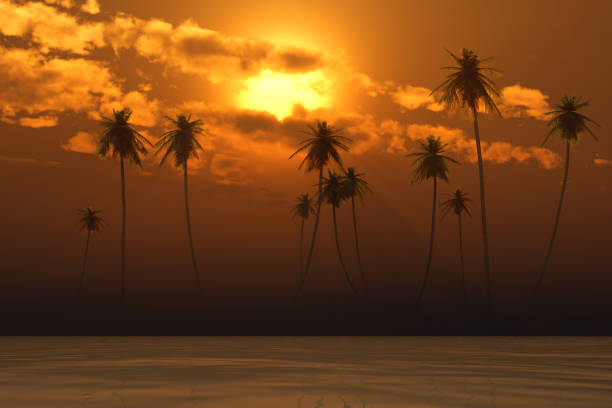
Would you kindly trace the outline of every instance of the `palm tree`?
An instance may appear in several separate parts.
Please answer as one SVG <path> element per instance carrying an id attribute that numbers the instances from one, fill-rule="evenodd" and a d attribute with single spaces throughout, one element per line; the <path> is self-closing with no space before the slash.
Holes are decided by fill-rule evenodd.
<path id="1" fill-rule="evenodd" d="M 363 196 L 365 192 L 372 192 L 367 183 L 364 179 L 365 173 L 359 173 L 352 167 L 348 167 L 345 173 L 343 186 L 346 197 L 350 197 L 351 201 L 353 219 L 354 235 L 356 251 L 361 278 L 363 282 L 366 298 L 368 294 L 368 289 L 363 269 L 360 255 L 355 205 L 355 197 L 358 197 L 362 203 L 363 201 Z"/>
<path id="2" fill-rule="evenodd" d="M 501 114 L 492 97 L 501 95 L 494 82 L 485 75 L 489 73 L 498 73 L 498 70 L 483 65 L 492 59 L 490 58 L 480 59 L 476 52 L 463 48 L 461 57 L 447 51 L 458 65 L 442 68 L 455 71 L 451 75 L 430 93 L 436 95 L 439 102 L 445 104 L 449 109 L 460 108 L 467 110 L 473 117 L 474 135 L 476 143 L 480 184 L 480 196 L 483 242 L 483 251 L 486 283 L 488 298 L 488 310 L 491 311 L 492 295 L 486 218 L 484 173 L 478 122 L 478 107 L 483 106 L 485 111 L 496 112 L 501 118 Z"/>
<path id="3" fill-rule="evenodd" d="M 81 217 L 79 221 L 81 225 L 81 229 L 87 231 L 87 237 L 82 270 L 78 290 L 78 296 L 80 296 L 84 280 L 85 272 L 91 233 L 100 232 L 105 223 L 100 215 L 101 211 L 97 210 L 90 206 L 80 210 Z"/>
<path id="4" fill-rule="evenodd" d="M 326 121 L 317 121 L 316 126 L 308 125 L 308 130 L 304 132 L 310 136 L 301 142 L 297 151 L 292 154 L 289 159 L 305 151 L 306 155 L 298 167 L 300 170 L 306 163 L 306 171 L 310 172 L 314 170 L 319 171 L 317 207 L 311 243 L 306 263 L 297 293 L 299 294 L 303 288 L 310 266 L 319 222 L 322 196 L 321 192 L 323 176 L 323 168 L 331 162 L 335 162 L 342 169 L 342 162 L 339 150 L 348 151 L 351 140 L 341 135 L 341 130 L 328 125 Z"/>
<path id="5" fill-rule="evenodd" d="M 303 268 L 303 240 L 305 220 L 309 218 L 309 216 L 315 214 L 313 199 L 307 193 L 298 196 L 296 205 L 291 210 L 294 218 L 299 216 L 301 219 L 300 237 L 299 260 L 300 279 L 302 278 Z"/>
<path id="6" fill-rule="evenodd" d="M 578 142 L 580 134 L 586 132 L 590 134 L 597 142 L 598 140 L 594 133 L 589 129 L 588 124 L 600 125 L 577 111 L 590 105 L 587 101 L 583 101 L 580 97 L 564 95 L 561 99 L 560 103 L 553 106 L 556 109 L 546 114 L 555 115 L 549 123 L 550 131 L 542 143 L 542 147 L 553 133 L 557 135 L 565 142 L 565 161 L 564 174 L 561 192 L 556 214 L 552 235 L 540 273 L 538 280 L 532 295 L 532 302 L 535 297 L 537 291 L 540 286 L 549 261 L 558 228 L 559 222 L 568 176 L 570 152 L 570 148 Z"/>
<path id="7" fill-rule="evenodd" d="M 406 155 L 406 157 L 416 157 L 413 163 L 414 171 L 413 182 L 418 182 L 429 179 L 433 179 L 433 201 L 430 239 L 427 263 L 423 282 L 420 289 L 416 304 L 418 308 L 422 299 L 429 274 L 433 250 L 434 238 L 437 190 L 437 178 L 448 181 L 448 172 L 447 161 L 459 163 L 453 159 L 444 155 L 446 145 L 441 142 L 440 137 L 435 137 L 430 135 L 425 142 L 418 140 L 420 147 L 420 151 Z"/>
<path id="8" fill-rule="evenodd" d="M 328 170 L 328 177 L 323 177 L 322 181 L 320 201 L 324 200 L 332 206 L 334 232 L 336 247 L 340 263 L 349 285 L 356 295 L 363 300 L 365 300 L 357 290 L 352 281 L 344 263 L 341 253 L 338 236 L 337 227 L 336 210 L 347 197 L 345 194 L 343 177 L 331 170 Z"/>
<path id="9" fill-rule="evenodd" d="M 444 215 L 451 211 L 457 215 L 458 221 L 458 230 L 459 250 L 460 256 L 461 276 L 463 292 L 464 304 L 467 304 L 467 294 L 465 280 L 465 274 L 463 250 L 462 229 L 462 213 L 464 212 L 471 217 L 471 214 L 468 207 L 468 203 L 472 200 L 468 198 L 468 195 L 460 188 L 457 188 L 455 191 L 449 194 L 450 198 L 447 200 L 441 203 L 440 207 L 444 210 L 443 216 Z"/>
<path id="10" fill-rule="evenodd" d="M 178 114 L 176 119 L 165 116 L 166 119 L 174 125 L 173 129 L 163 134 L 161 139 L 156 144 L 157 149 L 156 154 L 166 150 L 160 162 L 160 166 L 164 164 L 167 158 L 174 152 L 175 167 L 182 167 L 184 175 L 184 196 L 187 231 L 191 257 L 194 271 L 197 289 L 201 291 L 199 275 L 196 260 L 191 230 L 188 194 L 188 160 L 191 158 L 198 158 L 197 150 L 203 150 L 196 137 L 204 131 L 201 126 L 202 120 L 195 120 L 191 121 L 191 115 Z"/>
<path id="11" fill-rule="evenodd" d="M 135 130 L 129 120 L 133 112 L 128 108 L 124 108 L 119 111 L 113 110 L 113 118 L 102 117 L 101 126 L 103 127 L 103 131 L 98 141 L 98 154 L 103 157 L 109 154 L 115 159 L 118 155 L 120 159 L 121 181 L 122 211 L 121 254 L 121 293 L 120 302 L 122 305 L 124 301 L 125 285 L 125 247 L 126 213 L 125 182 L 124 160 L 142 166 L 140 155 L 148 153 L 145 144 L 152 146 L 150 142 L 141 134 Z"/>

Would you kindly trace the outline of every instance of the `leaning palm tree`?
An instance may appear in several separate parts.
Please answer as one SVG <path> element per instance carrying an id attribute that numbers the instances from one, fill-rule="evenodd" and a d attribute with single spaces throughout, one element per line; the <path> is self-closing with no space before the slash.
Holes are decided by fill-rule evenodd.
<path id="1" fill-rule="evenodd" d="M 78 290 L 78 296 L 80 296 L 82 289 L 86 268 L 87 259 L 91 233 L 100 232 L 105 223 L 100 214 L 101 211 L 97 210 L 90 206 L 79 211 L 81 215 L 79 222 L 81 226 L 81 229 L 87 231 L 87 237 L 82 270 Z"/>
<path id="2" fill-rule="evenodd" d="M 365 173 L 359 173 L 352 167 L 348 167 L 345 173 L 343 186 L 346 197 L 350 197 L 351 201 L 353 221 L 353 225 L 356 253 L 361 277 L 364 287 L 366 298 L 368 295 L 368 287 L 365 278 L 360 253 L 356 218 L 355 197 L 358 197 L 362 203 L 363 201 L 363 196 L 365 192 L 372 192 L 367 183 L 364 179 Z"/>
<path id="3" fill-rule="evenodd" d="M 579 140 L 580 133 L 588 132 L 596 141 L 598 140 L 587 124 L 600 125 L 577 111 L 590 105 L 587 101 L 583 101 L 580 97 L 564 95 L 560 103 L 553 106 L 556 109 L 546 114 L 555 115 L 549 123 L 550 131 L 542 143 L 542 147 L 551 135 L 555 134 L 559 136 L 565 144 L 565 161 L 564 174 L 561 192 L 556 214 L 552 235 L 538 279 L 531 298 L 532 302 L 535 297 L 536 293 L 542 282 L 552 250 L 558 227 L 568 177 L 570 150 Z"/>
<path id="4" fill-rule="evenodd" d="M 302 194 L 297 198 L 297 202 L 291 211 L 293 215 L 293 218 L 300 217 L 301 221 L 299 251 L 299 263 L 300 279 L 302 278 L 303 268 L 303 242 L 304 228 L 305 222 L 310 216 L 315 214 L 313 200 L 308 193 Z"/>
<path id="5" fill-rule="evenodd" d="M 488 296 L 487 301 L 489 311 L 491 311 L 492 297 L 486 216 L 485 201 L 485 193 L 483 163 L 478 122 L 478 107 L 483 107 L 485 111 L 496 112 L 501 118 L 501 113 L 493 100 L 493 96 L 499 96 L 499 91 L 493 81 L 487 77 L 486 73 L 498 73 L 498 70 L 483 65 L 492 59 L 490 58 L 480 59 L 476 52 L 463 48 L 460 57 L 447 50 L 457 65 L 442 68 L 455 71 L 448 76 L 431 94 L 435 94 L 439 102 L 445 104 L 449 109 L 460 108 L 467 110 L 473 116 L 474 135 L 476 144 L 480 184 L 480 196 L 483 242 L 483 251 L 487 292 Z"/>
<path id="6" fill-rule="evenodd" d="M 306 155 L 298 167 L 300 170 L 306 163 L 306 171 L 310 172 L 314 170 L 319 172 L 318 183 L 318 190 L 317 207 L 312 238 L 306 263 L 297 293 L 299 294 L 303 288 L 310 266 L 319 222 L 322 196 L 321 191 L 324 167 L 331 162 L 335 162 L 341 168 L 343 167 L 340 154 L 340 150 L 348 151 L 351 140 L 341 135 L 341 130 L 328 125 L 325 121 L 317 121 L 316 126 L 308 125 L 308 130 L 304 132 L 310 136 L 301 142 L 297 151 L 292 154 L 289 159 L 305 151 Z"/>
<path id="7" fill-rule="evenodd" d="M 188 160 L 191 158 L 198 158 L 197 150 L 204 150 L 196 138 L 204 131 L 201 126 L 202 120 L 191 120 L 191 115 L 178 114 L 176 118 L 171 118 L 166 116 L 166 118 L 175 128 L 163 134 L 161 138 L 156 144 L 157 149 L 156 154 L 166 150 L 160 162 L 160 166 L 164 164 L 167 158 L 173 153 L 176 167 L 182 167 L 184 178 L 184 195 L 187 232 L 192 262 L 197 288 L 201 290 L 199 275 L 196 260 L 191 230 L 188 194 Z"/>
<path id="8" fill-rule="evenodd" d="M 462 227 L 462 213 L 464 212 L 471 217 L 468 204 L 471 200 L 465 192 L 461 188 L 457 188 L 455 191 L 449 194 L 450 198 L 442 203 L 440 205 L 444 211 L 443 215 L 445 215 L 451 211 L 457 215 L 458 221 L 458 237 L 460 258 L 461 274 L 464 304 L 467 304 L 467 293 L 465 281 L 465 274 L 463 250 Z"/>
<path id="9" fill-rule="evenodd" d="M 113 110 L 113 118 L 103 117 L 101 123 L 103 130 L 98 142 L 98 154 L 103 157 L 109 154 L 115 159 L 118 155 L 120 159 L 121 181 L 122 213 L 121 252 L 121 294 L 120 301 L 122 305 L 124 301 L 125 285 L 125 247 L 126 213 L 125 180 L 124 162 L 127 161 L 142 166 L 140 154 L 146 154 L 147 150 L 144 144 L 152 145 L 144 136 L 134 129 L 129 120 L 133 112 L 128 108 L 124 108 L 119 111 Z"/>
<path id="10" fill-rule="evenodd" d="M 349 285 L 353 291 L 360 299 L 365 300 L 357 290 L 352 281 L 344 263 L 341 253 L 338 236 L 337 228 L 336 209 L 340 207 L 341 203 L 348 198 L 345 194 L 343 177 L 337 173 L 331 170 L 328 170 L 328 177 L 323 177 L 322 182 L 320 199 L 331 205 L 332 209 L 334 232 L 336 247 L 340 263 Z"/>
<path id="11" fill-rule="evenodd" d="M 408 157 L 416 157 L 413 163 L 414 171 L 413 182 L 420 182 L 424 180 L 433 179 L 433 201 L 430 239 L 427 264 L 423 280 L 416 303 L 418 309 L 422 299 L 427 282 L 432 258 L 434 239 L 436 212 L 437 186 L 437 179 L 448 181 L 448 171 L 447 161 L 458 163 L 453 159 L 444 155 L 446 145 L 441 142 L 440 137 L 435 137 L 431 135 L 424 141 L 418 140 L 420 151 L 406 155 Z"/>

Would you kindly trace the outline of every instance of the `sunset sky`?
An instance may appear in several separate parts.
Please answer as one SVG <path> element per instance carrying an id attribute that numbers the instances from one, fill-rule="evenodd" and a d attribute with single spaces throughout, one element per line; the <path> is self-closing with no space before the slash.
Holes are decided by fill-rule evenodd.
<path id="1" fill-rule="evenodd" d="M 548 131 L 546 114 L 564 93 L 580 95 L 592 104 L 583 112 L 602 126 L 593 128 L 599 143 L 586 134 L 572 151 L 569 181 L 558 236 L 541 295 L 555 303 L 609 304 L 612 287 L 612 239 L 612 139 L 610 129 L 612 7 L 608 1 L 430 1 L 311 1 L 307 2 L 245 1 L 165 1 L 73 0 L 18 1 L 0 0 L 0 251 L 1 265 L 0 302 L 6 305 L 72 303 L 79 277 L 86 234 L 78 230 L 78 209 L 91 205 L 101 210 L 108 226 L 92 239 L 85 288 L 89 304 L 117 304 L 119 293 L 121 203 L 119 163 L 95 155 L 100 119 L 125 106 L 133 109 L 133 124 L 154 143 L 169 128 L 164 116 L 185 112 L 203 121 L 204 134 L 199 140 L 206 151 L 189 163 L 192 233 L 207 299 L 217 304 L 289 302 L 297 287 L 299 220 L 292 220 L 289 212 L 298 194 L 315 191 L 316 174 L 298 170 L 299 159 L 287 159 L 297 148 L 307 124 L 326 119 L 354 141 L 343 162 L 365 173 L 373 191 L 357 209 L 363 260 L 373 300 L 389 305 L 414 302 L 426 262 L 431 206 L 431 183 L 413 184 L 410 154 L 422 137 L 440 136 L 459 165 L 452 165 L 449 183 L 439 183 L 440 198 L 460 185 L 472 196 L 473 218 L 464 220 L 467 283 L 470 298 L 485 299 L 476 159 L 471 120 L 465 114 L 448 112 L 429 95 L 443 80 L 452 61 L 446 50 L 475 49 L 502 73 L 493 77 L 502 94 L 497 102 L 504 119 L 486 113 L 479 118 L 484 155 L 494 300 L 499 304 L 520 304 L 535 284 L 551 233 L 562 177 L 562 144 L 556 137 L 540 147 Z M 141 169 L 130 164 L 127 171 L 127 302 L 156 308 L 179 307 L 195 296 L 186 233 L 181 173 L 149 152 Z M 345 281 L 335 253 L 330 208 L 324 207 L 311 271 L 302 296 L 309 302 L 348 303 L 356 301 Z M 423 304 L 459 302 L 461 294 L 455 217 L 439 219 L 431 276 Z M 352 238 L 350 205 L 339 209 L 340 238 L 348 267 L 360 285 Z"/>

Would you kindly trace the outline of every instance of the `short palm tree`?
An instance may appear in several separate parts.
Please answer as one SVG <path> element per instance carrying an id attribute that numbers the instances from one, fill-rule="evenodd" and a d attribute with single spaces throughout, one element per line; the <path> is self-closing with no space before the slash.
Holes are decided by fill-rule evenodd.
<path id="1" fill-rule="evenodd" d="M 448 182 L 448 161 L 458 163 L 453 159 L 444 155 L 446 145 L 441 142 L 440 137 L 435 137 L 430 135 L 425 142 L 419 139 L 420 151 L 406 155 L 408 157 L 416 157 L 413 163 L 414 171 L 413 182 L 419 182 L 430 179 L 433 179 L 433 201 L 430 239 L 427 263 L 423 281 L 419 293 L 416 304 L 418 308 L 422 299 L 428 279 L 432 256 L 434 239 L 436 212 L 437 186 L 437 178 Z"/>
<path id="2" fill-rule="evenodd" d="M 500 72 L 484 65 L 492 59 L 490 58 L 480 59 L 476 52 L 463 48 L 460 57 L 447 50 L 457 65 L 442 68 L 454 71 L 436 88 L 431 93 L 436 95 L 439 102 L 445 104 L 449 109 L 458 108 L 464 109 L 472 114 L 477 153 L 480 184 L 480 196 L 483 242 L 483 252 L 488 300 L 488 308 L 491 312 L 492 298 L 491 279 L 488 244 L 483 163 L 478 122 L 478 109 L 480 105 L 487 111 L 496 112 L 501 118 L 501 114 L 492 97 L 501 95 L 495 84 L 486 74 Z"/>
<path id="3" fill-rule="evenodd" d="M 571 147 L 577 143 L 581 133 L 588 132 L 595 140 L 599 140 L 587 125 L 592 124 L 598 126 L 598 124 L 577 111 L 590 105 L 589 103 L 576 96 L 563 95 L 560 103 L 553 106 L 556 109 L 546 114 L 554 115 L 549 123 L 550 131 L 544 140 L 542 146 L 544 145 L 550 136 L 554 134 L 558 135 L 565 144 L 565 161 L 564 174 L 561 192 L 556 214 L 552 235 L 540 273 L 538 280 L 532 295 L 532 301 L 535 297 L 536 293 L 542 282 L 552 250 L 558 227 L 568 176 L 570 152 Z"/>
<path id="4" fill-rule="evenodd" d="M 322 181 L 321 192 L 322 195 L 320 199 L 331 205 L 332 209 L 334 232 L 336 247 L 340 263 L 349 285 L 353 291 L 360 299 L 365 300 L 358 291 L 352 281 L 344 263 L 341 253 L 338 236 L 337 227 L 336 209 L 340 207 L 341 203 L 346 200 L 347 196 L 345 194 L 343 177 L 337 173 L 331 170 L 328 170 L 328 177 L 323 177 Z"/>
<path id="5" fill-rule="evenodd" d="M 360 254 L 356 216 L 355 197 L 359 198 L 363 203 L 363 195 L 367 192 L 372 192 L 364 178 L 365 173 L 359 173 L 352 167 L 348 167 L 345 173 L 343 186 L 346 197 L 351 199 L 353 222 L 353 226 L 356 252 L 361 278 L 363 283 L 366 297 L 368 296 L 368 287 L 365 278 Z"/>
<path id="6" fill-rule="evenodd" d="M 102 211 L 97 210 L 90 206 L 79 211 L 81 215 L 79 221 L 82 230 L 87 231 L 87 237 L 82 270 L 78 290 L 78 296 L 80 296 L 82 290 L 86 268 L 87 259 L 90 239 L 92 233 L 100 232 L 105 223 L 100 214 Z"/>
<path id="7" fill-rule="evenodd" d="M 349 150 L 350 139 L 341 135 L 341 130 L 331 126 L 324 121 L 317 121 L 316 126 L 308 125 L 308 130 L 304 132 L 310 136 L 301 142 L 297 151 L 292 154 L 289 158 L 290 159 L 305 151 L 306 155 L 298 167 L 299 170 L 306 164 L 306 172 L 319 171 L 318 184 L 318 190 L 317 207 L 312 238 L 308 255 L 298 290 L 298 294 L 301 292 L 309 270 L 313 253 L 320 216 L 321 202 L 322 196 L 321 192 L 324 167 L 331 162 L 335 162 L 338 166 L 342 168 L 342 160 L 340 154 L 341 150 L 345 151 Z"/>
<path id="8" fill-rule="evenodd" d="M 110 154 L 113 158 L 120 157 L 121 182 L 122 212 L 121 253 L 121 294 L 120 301 L 123 305 L 125 290 L 125 249 L 126 215 L 125 178 L 124 161 L 135 163 L 138 167 L 142 165 L 140 155 L 148 153 L 145 145 L 153 146 L 146 138 L 135 129 L 129 121 L 132 112 L 128 107 L 118 111 L 113 110 L 113 117 L 109 118 L 103 117 L 101 123 L 103 130 L 98 142 L 98 153 L 102 158 Z"/>
<path id="9" fill-rule="evenodd" d="M 191 120 L 191 115 L 178 114 L 175 118 L 165 117 L 173 125 L 173 129 L 163 134 L 161 138 L 156 144 L 157 149 L 156 154 L 164 152 L 160 162 L 160 166 L 164 164 L 167 158 L 174 153 L 175 165 L 178 168 L 182 168 L 184 176 L 184 198 L 188 240 L 197 289 L 201 290 L 199 275 L 195 254 L 192 236 L 190 218 L 188 192 L 188 160 L 191 158 L 198 158 L 198 150 L 204 151 L 197 139 L 197 135 L 202 134 L 201 120 Z"/>
<path id="10" fill-rule="evenodd" d="M 457 188 L 455 191 L 449 194 L 450 198 L 443 202 L 440 205 L 444 212 L 443 215 L 445 215 L 451 211 L 457 215 L 458 223 L 458 237 L 460 258 L 461 274 L 464 304 L 467 304 L 467 293 L 465 281 L 464 254 L 463 253 L 462 226 L 462 215 L 464 212 L 471 217 L 471 214 L 469 208 L 469 203 L 471 200 L 468 196 L 461 188 Z"/>
<path id="11" fill-rule="evenodd" d="M 306 194 L 302 194 L 297 198 L 297 202 L 291 211 L 293 215 L 293 218 L 300 217 L 301 221 L 299 248 L 299 263 L 300 279 L 302 278 L 303 268 L 303 242 L 304 228 L 305 222 L 310 216 L 315 214 L 313 199 L 312 199 L 307 192 Z"/>

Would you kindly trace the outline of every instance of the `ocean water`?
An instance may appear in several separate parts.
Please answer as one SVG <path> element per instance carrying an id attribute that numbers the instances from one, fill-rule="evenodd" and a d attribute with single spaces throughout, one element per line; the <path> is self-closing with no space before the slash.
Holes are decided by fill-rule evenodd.
<path id="1" fill-rule="evenodd" d="M 106 408 L 207 407 L 395 408 L 440 407 L 612 407 L 612 338 L 576 337 L 5 337 L 0 339 L 0 407 L 12 408 L 31 407 L 102 407 Z"/>

